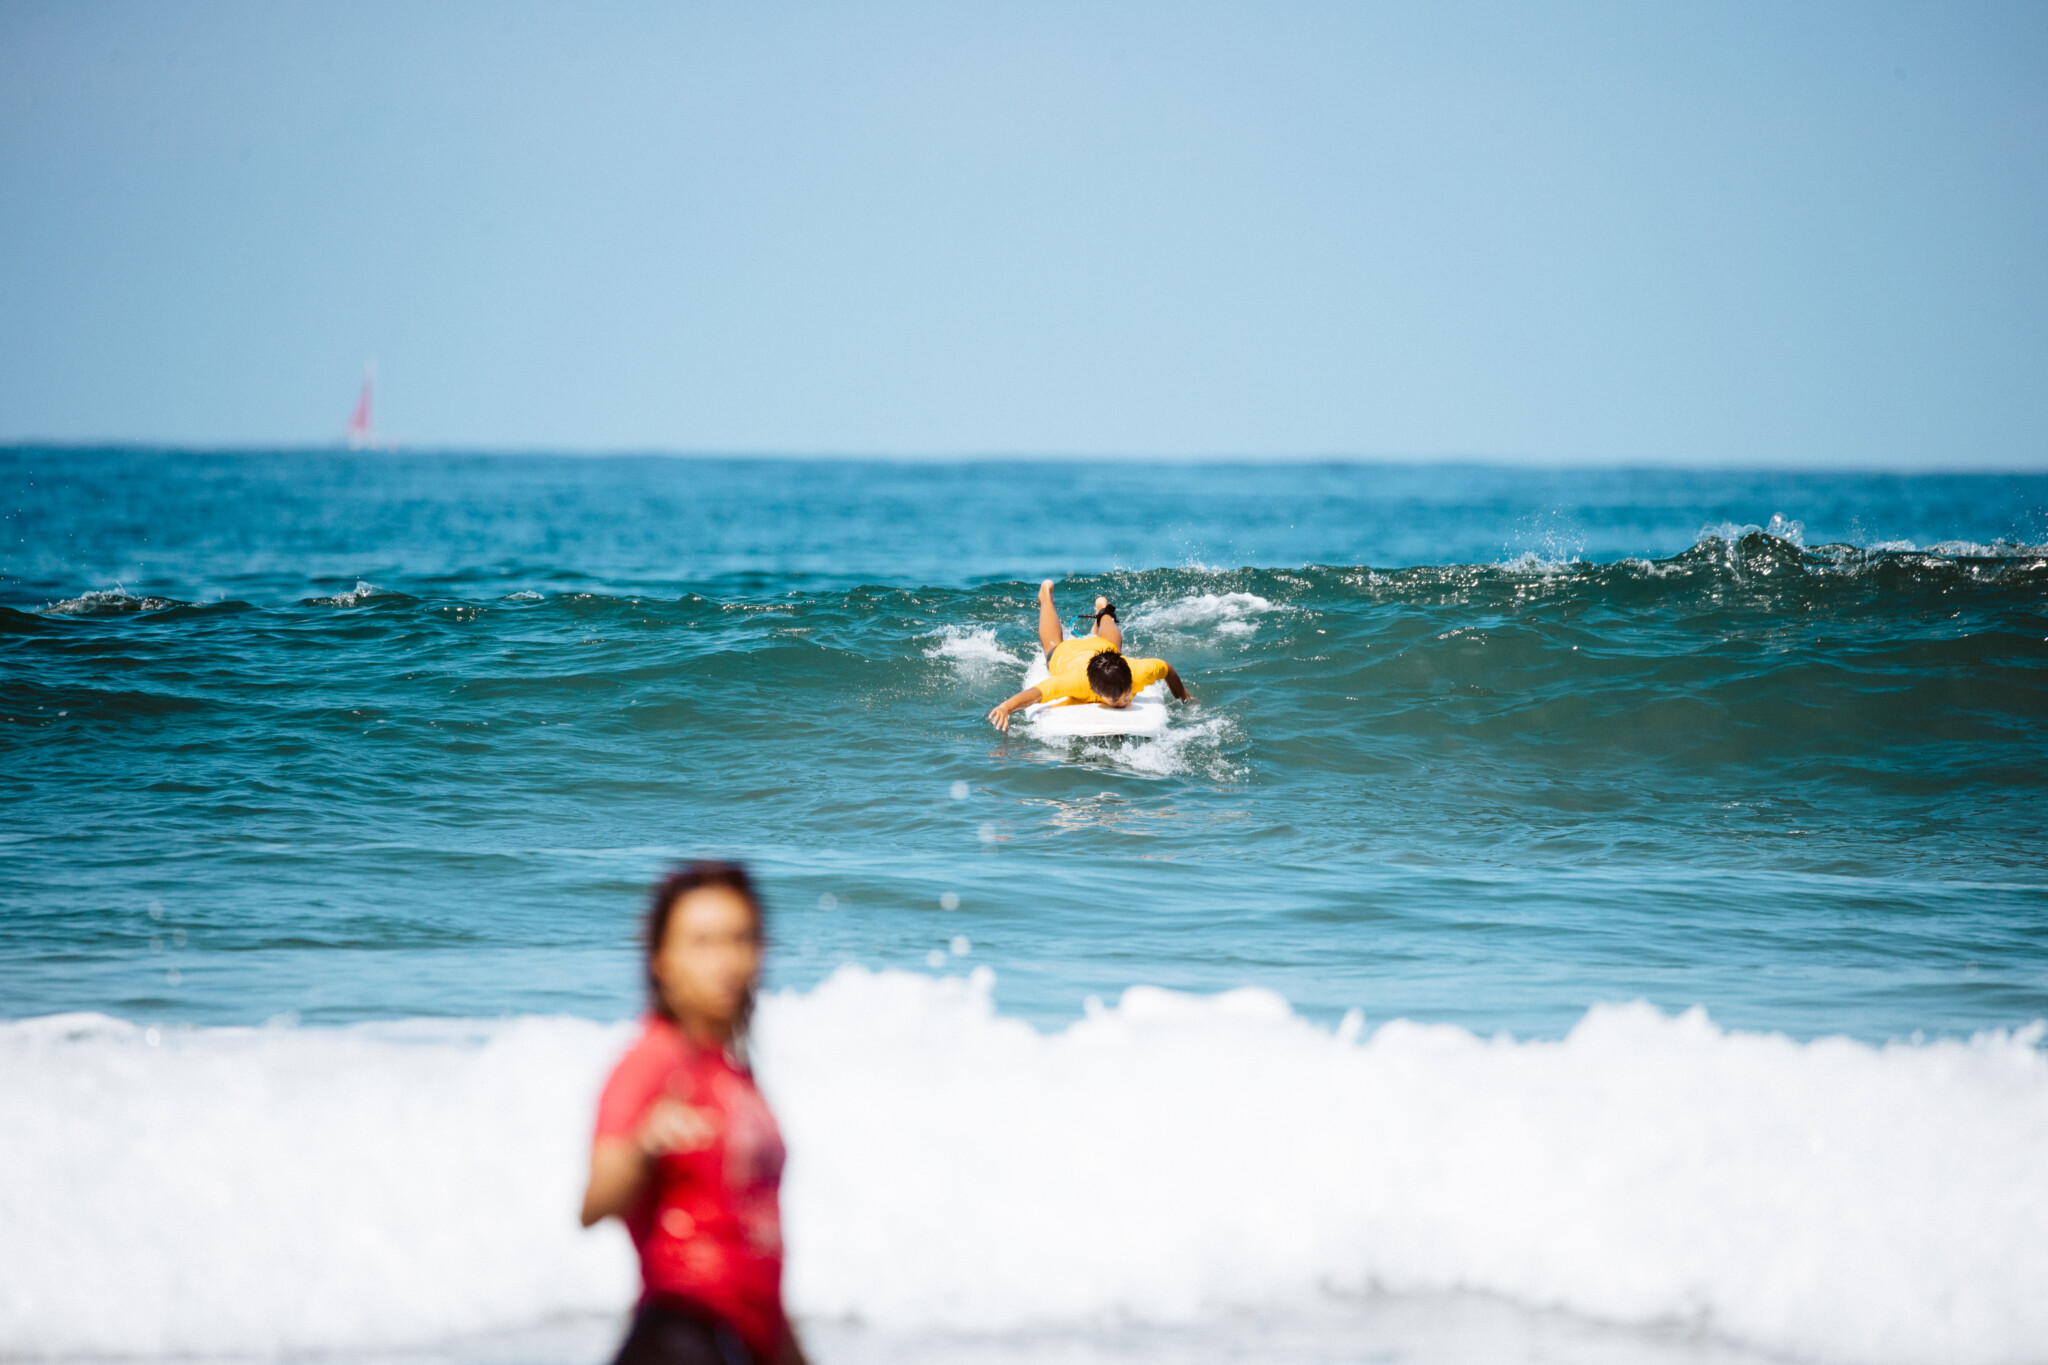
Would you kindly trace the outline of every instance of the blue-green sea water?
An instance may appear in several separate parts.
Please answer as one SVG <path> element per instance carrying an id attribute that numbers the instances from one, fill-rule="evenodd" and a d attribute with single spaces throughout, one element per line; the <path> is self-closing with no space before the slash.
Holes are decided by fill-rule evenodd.
<path id="1" fill-rule="evenodd" d="M 635 935 L 647 884 L 679 858 L 744 857 L 765 883 L 773 943 L 752 1055 L 788 1138 L 787 1297 L 820 1365 L 1173 1362 L 1974 1365 L 2039 1361 L 2048 1332 L 2048 1167 L 2048 522 L 2048 476 L 1528 470 L 1471 466 L 879 462 L 15 449 L 0 456 L 0 1359 L 591 1365 L 608 1358 L 637 1285 L 624 1235 L 575 1226 L 593 1096 L 641 1006 Z M 1062 741 L 983 719 L 1023 678 L 1043 576 L 1069 615 L 1111 596 L 1134 651 L 1170 659 L 1196 695 L 1158 738 Z"/>
<path id="2" fill-rule="evenodd" d="M 842 961 L 916 968 L 963 936 L 1005 1011 L 1052 1023 L 1134 982 L 1201 990 L 1266 985 L 1315 1016 L 1407 1017 L 1556 1035 L 1597 1000 L 1704 1006 L 1725 1024 L 1878 1038 L 2027 1022 L 2048 1008 L 2048 477 L 1509 470 L 1463 466 L 971 464 L 17 450 L 0 455 L 0 725 L 5 1013 L 94 1009 L 133 1019 L 204 1022 L 560 1012 L 619 1018 L 637 1005 L 631 941 L 640 888 L 669 860 L 716 852 L 758 864 L 775 912 L 774 981 L 805 986 Z M 1198 697 L 1164 740 L 1060 744 L 994 733 L 981 717 L 1022 676 L 1039 577 L 1055 577 L 1064 612 L 1112 596 L 1137 650 L 1173 660 Z"/>

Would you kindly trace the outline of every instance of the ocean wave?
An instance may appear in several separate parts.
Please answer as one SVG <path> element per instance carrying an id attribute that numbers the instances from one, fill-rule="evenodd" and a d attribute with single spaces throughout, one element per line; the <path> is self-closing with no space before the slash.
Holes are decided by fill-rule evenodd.
<path id="1" fill-rule="evenodd" d="M 1147 603 L 1129 621 L 1135 649 L 1156 633 L 1178 648 L 1251 635 L 1267 622 L 1301 624 L 1302 614 L 1341 609 L 1351 603 L 1430 608 L 1455 607 L 1518 611 L 1535 605 L 1691 613 L 1701 607 L 1796 613 L 1842 606 L 1873 616 L 1895 609 L 1918 614 L 1931 603 L 2038 611 L 2048 593 L 2048 547 L 2014 542 L 1949 542 L 1920 549 L 1899 543 L 1870 548 L 1841 543 L 1805 546 L 1800 525 L 1777 519 L 1769 526 L 1708 526 L 1686 550 L 1666 558 L 1566 559 L 1532 551 L 1497 564 L 1427 564 L 1398 568 L 1315 564 L 1292 570 L 1242 569 L 1224 573 L 1161 569 L 1075 583 L 1082 592 L 1101 585 Z"/>
<path id="2" fill-rule="evenodd" d="M 1502 571 L 1513 574 L 1551 576 L 1570 571 L 1583 562 L 1574 555 L 1562 555 L 1532 550 L 1526 550 L 1502 562 L 1499 567 Z"/>
<path id="3" fill-rule="evenodd" d="M 1952 559 L 2004 559 L 2048 556 L 2048 546 L 2026 544 L 2001 540 L 1986 543 L 1960 540 L 1950 540 L 1935 543 L 1927 548 L 1925 552 Z"/>
<path id="4" fill-rule="evenodd" d="M 944 660 L 956 665 L 963 673 L 978 675 L 998 669 L 1023 670 L 1026 662 L 999 644 L 996 629 L 984 626 L 946 626 L 931 638 L 923 654 L 927 659 Z"/>
<path id="5" fill-rule="evenodd" d="M 383 589 L 364 580 L 359 579 L 353 588 L 330 596 L 305 599 L 301 604 L 308 606 L 329 606 L 352 609 L 376 598 L 399 598 L 407 595 Z"/>
<path id="6" fill-rule="evenodd" d="M 1806 545 L 1802 524 L 1776 516 L 1766 525 L 1725 523 L 1703 527 L 1692 545 L 1672 556 L 1588 560 L 1563 551 L 1529 550 L 1496 563 L 1428 563 L 1399 567 L 1319 563 L 1290 569 L 1164 567 L 1073 578 L 1066 589 L 1079 596 L 1102 590 L 1126 605 L 1126 629 L 1139 649 L 1152 634 L 1180 643 L 1251 638 L 1265 625 L 1363 589 L 1377 601 L 1435 603 L 1447 591 L 1523 599 L 1529 589 L 1596 602 L 1621 592 L 1633 604 L 1645 587 L 1671 594 L 1736 587 L 1789 595 L 1879 587 L 1902 597 L 1963 589 L 2048 589 L 2048 546 L 2007 539 L 1953 539 L 1923 546 L 1904 540 Z M 300 606 L 353 608 L 372 603 L 417 603 L 430 610 L 501 603 L 540 603 L 569 616 L 638 619 L 649 613 L 673 623 L 720 617 L 800 616 L 821 611 L 895 620 L 907 635 L 923 634 L 926 656 L 967 664 L 1017 664 L 1019 657 L 1004 641 L 1028 646 L 1032 626 L 1027 604 L 1013 625 L 987 625 L 989 608 L 1029 602 L 1033 585 L 1001 583 L 966 589 L 947 587 L 790 590 L 779 580 L 763 580 L 754 591 L 705 595 L 718 585 L 682 583 L 621 593 L 590 590 L 547 594 L 530 588 L 479 600 L 391 588 L 360 579 L 345 591 L 298 599 Z M 38 614 L 113 617 L 162 613 L 191 605 L 178 597 L 133 594 L 119 587 L 81 593 L 41 607 Z M 980 620 L 947 622 L 944 615 L 964 607 Z"/>
<path id="7" fill-rule="evenodd" d="M 155 1029 L 88 1014 L 0 1025 L 0 1070 L 15 1118 L 0 1127 L 0 1337 L 11 1355 L 268 1351 L 421 1342 L 623 1301 L 632 1283 L 631 1255 L 613 1239 L 577 1237 L 573 1215 L 592 1087 L 621 1032 L 581 1021 L 529 1019 L 468 1025 L 389 1024 L 343 1029 Z"/>
<path id="8" fill-rule="evenodd" d="M 42 609 L 46 615 L 103 616 L 158 612 L 189 605 L 179 599 L 149 595 L 135 595 L 118 586 L 114 589 L 86 591 L 74 597 L 49 604 Z"/>
<path id="9" fill-rule="evenodd" d="M 793 1150 L 786 1196 L 790 1298 L 797 1312 L 896 1330 L 997 1331 L 1099 1322 L 1199 1323 L 1230 1312 L 1308 1313 L 1330 1293 L 1471 1291 L 1616 1324 L 1669 1325 L 1819 1361 L 1984 1363 L 2031 1360 L 2048 1334 L 2040 1134 L 2048 1128 L 2048 1066 L 2041 1029 L 1888 1047 L 1722 1030 L 1696 1010 L 1670 1017 L 1642 1005 L 1596 1007 L 1560 1042 L 1524 1042 L 1396 1021 L 1369 1031 L 1355 1012 L 1330 1032 L 1259 989 L 1198 998 L 1139 986 L 1050 1035 L 995 1011 L 989 973 L 941 978 L 845 968 L 810 992 L 771 994 L 760 1009 L 759 1063 Z M 165 1029 L 76 1015 L 0 1025 L 0 1077 L 16 1119 L 0 1123 L 0 1333 L 14 1355 L 272 1351 L 389 1347 L 624 1308 L 634 1292 L 631 1258 L 616 1228 L 579 1234 L 573 1217 L 594 1093 L 628 1029 L 569 1019 L 401 1022 L 336 1029 Z"/>
<path id="10" fill-rule="evenodd" d="M 1133 615 L 1130 627 L 1131 632 L 1190 633 L 1207 628 L 1219 635 L 1241 637 L 1250 636 L 1257 628 L 1255 617 L 1279 610 L 1273 602 L 1252 592 L 1234 591 L 1222 593 L 1208 592 L 1179 598 L 1142 609 Z"/>
<path id="11" fill-rule="evenodd" d="M 1781 514 L 1774 514 L 1767 525 L 1722 522 L 1702 527 L 1695 539 L 1695 548 L 1714 542 L 1737 543 L 1752 535 L 1761 535 L 1797 548 L 1804 548 L 1805 527 L 1801 521 L 1788 519 Z"/>
<path id="12" fill-rule="evenodd" d="M 1155 1321 L 1312 1299 L 1321 1289 L 1479 1290 L 1618 1322 L 1686 1321 L 1770 1348 L 1829 1359 L 1986 1361 L 2024 1357 L 2048 1328 L 2048 1305 L 2031 1292 L 2048 1263 L 2031 1230 L 2048 1188 L 2031 1154 L 2048 1111 L 2048 1068 L 2039 1032 L 1892 1048 L 1722 1032 L 1697 1011 L 1671 1018 L 1639 1005 L 1596 1009 L 1561 1043 L 1518 1043 L 1396 1021 L 1367 1036 L 1355 1014 L 1330 1035 L 1293 1016 L 1279 997 L 1249 989 L 1206 1000 L 1138 987 L 1061 1034 L 1043 1037 L 1001 1018 L 975 990 L 847 971 L 781 1011 L 763 1036 L 790 1075 L 839 1077 L 834 1091 L 778 1089 L 795 1150 L 823 1149 L 792 1169 L 793 1292 L 811 1310 L 984 1327 L 1118 1314 Z M 857 1037 L 841 1026 L 855 1012 L 872 1021 Z"/>
<path id="13" fill-rule="evenodd" d="M 1299 572 L 1319 587 L 1330 578 L 1384 604 L 1522 606 L 1534 600 L 1632 608 L 1685 607 L 1703 601 L 1727 606 L 1731 589 L 1746 608 L 1798 610 L 1844 602 L 1881 612 L 1890 603 L 1914 611 L 1929 597 L 1952 597 L 1960 604 L 1991 600 L 2018 589 L 2020 604 L 2035 605 L 2048 587 L 2048 548 L 2010 544 L 1868 549 L 1842 544 L 1807 547 L 1755 527 L 1711 530 L 1685 551 L 1666 559 L 1625 558 L 1609 562 L 1554 562 L 1530 556 L 1499 565 L 1428 565 L 1392 570 L 1324 566 Z M 1312 606 L 1320 593 L 1303 594 L 1289 604 Z"/>

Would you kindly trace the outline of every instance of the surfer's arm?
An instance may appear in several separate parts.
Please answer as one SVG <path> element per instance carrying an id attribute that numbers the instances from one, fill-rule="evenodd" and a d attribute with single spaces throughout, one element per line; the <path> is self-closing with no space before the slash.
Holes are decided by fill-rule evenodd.
<path id="1" fill-rule="evenodd" d="M 1018 710 L 1036 703 L 1043 698 L 1038 687 L 1029 687 L 1000 703 L 989 712 L 987 719 L 1000 731 L 1007 731 L 1011 714 Z"/>
<path id="2" fill-rule="evenodd" d="M 1169 664 L 1164 677 L 1170 691 L 1176 699 L 1185 702 L 1193 701 L 1193 698 L 1175 669 Z"/>

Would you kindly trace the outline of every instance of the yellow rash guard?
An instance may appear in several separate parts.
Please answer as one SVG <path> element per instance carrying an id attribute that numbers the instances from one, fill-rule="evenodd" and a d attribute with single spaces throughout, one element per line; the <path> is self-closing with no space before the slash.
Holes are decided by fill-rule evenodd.
<path id="1" fill-rule="evenodd" d="M 1049 703 L 1100 703 L 1104 700 L 1092 690 L 1086 676 L 1087 663 L 1095 654 L 1110 651 L 1111 644 L 1105 637 L 1090 635 L 1062 640 L 1048 658 L 1049 678 L 1038 685 L 1042 700 Z M 1132 674 L 1133 694 L 1166 677 L 1170 666 L 1162 659 L 1124 656 Z"/>

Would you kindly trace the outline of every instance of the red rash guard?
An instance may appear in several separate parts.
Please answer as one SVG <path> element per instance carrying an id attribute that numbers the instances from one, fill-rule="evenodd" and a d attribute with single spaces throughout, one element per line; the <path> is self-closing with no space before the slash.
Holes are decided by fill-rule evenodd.
<path id="1" fill-rule="evenodd" d="M 631 1141 L 654 1103 L 668 1097 L 703 1113 L 714 1131 L 705 1145 L 656 1158 L 648 1190 L 624 1218 L 640 1258 L 644 1287 L 641 1303 L 670 1302 L 707 1311 L 731 1325 L 759 1362 L 775 1360 L 788 1333 L 781 1297 L 782 1250 L 778 1193 L 785 1152 L 776 1123 L 749 1074 L 735 1066 L 721 1050 L 694 1045 L 671 1020 L 650 1015 L 639 1038 L 615 1067 L 599 1101 L 596 1137 Z"/>

